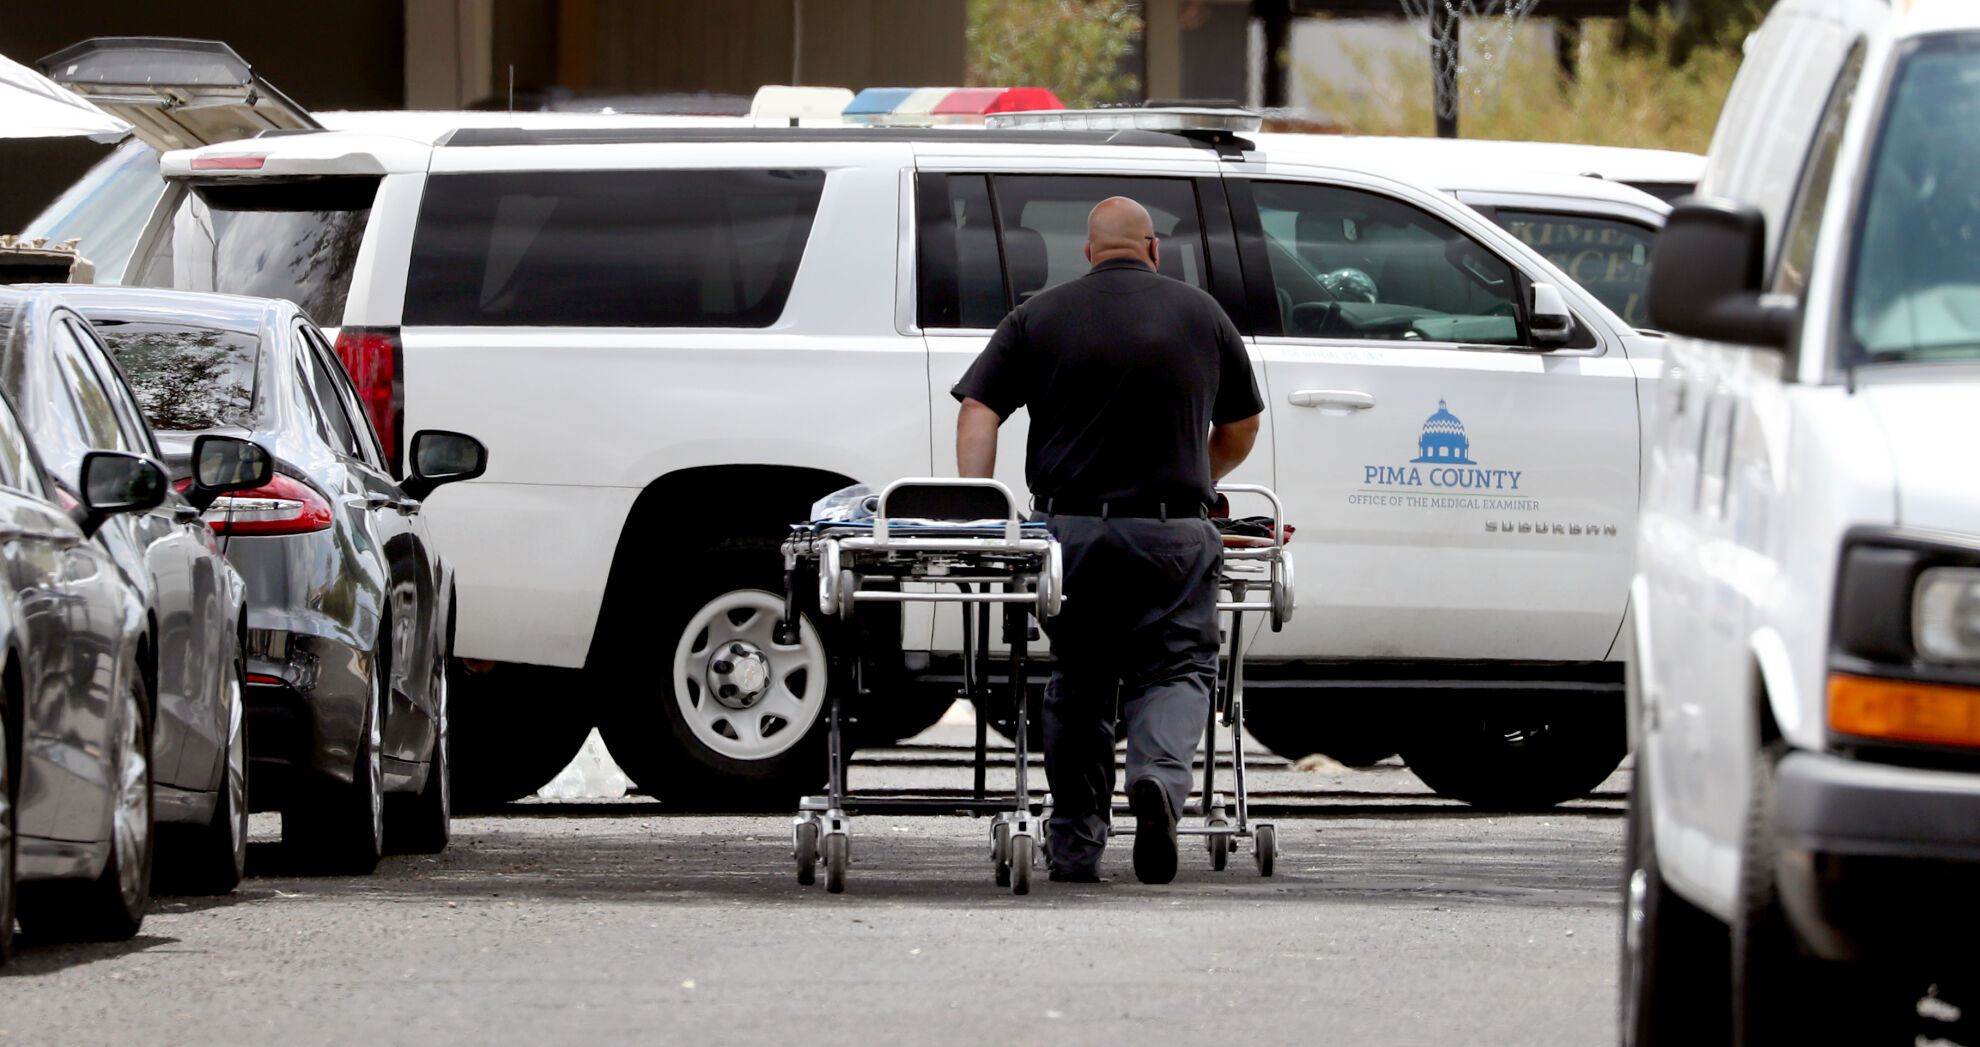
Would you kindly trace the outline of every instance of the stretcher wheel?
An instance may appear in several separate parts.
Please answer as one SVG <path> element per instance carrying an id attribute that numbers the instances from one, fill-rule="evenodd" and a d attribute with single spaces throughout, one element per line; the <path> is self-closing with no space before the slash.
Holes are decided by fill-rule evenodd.
<path id="1" fill-rule="evenodd" d="M 1048 550 L 1046 560 L 1038 576 L 1038 616 L 1041 620 L 1057 616 L 1062 608 L 1064 596 L 1063 565 L 1063 550 L 1055 541 Z"/>
<path id="2" fill-rule="evenodd" d="M 1211 858 L 1211 863 L 1213 871 L 1223 871 L 1227 866 L 1230 851 L 1231 837 L 1223 832 L 1214 832 L 1206 837 L 1206 842 Z M 1219 818 L 1208 822 L 1208 827 L 1214 830 L 1227 828 L 1228 820 Z"/>
<path id="3" fill-rule="evenodd" d="M 815 883 L 815 867 L 819 857 L 819 827 L 817 823 L 808 821 L 797 825 L 794 834 L 794 856 L 797 866 L 797 878 L 799 884 L 808 886 Z"/>
<path id="4" fill-rule="evenodd" d="M 827 541 L 821 546 L 818 574 L 818 602 L 821 613 L 831 615 L 838 615 L 838 587 L 840 580 L 840 551 L 836 541 Z"/>
<path id="5" fill-rule="evenodd" d="M 1294 586 L 1293 562 L 1289 555 L 1282 552 L 1278 565 L 1272 576 L 1270 623 L 1274 632 L 1281 631 L 1284 625 L 1291 620 L 1296 605 Z"/>
<path id="6" fill-rule="evenodd" d="M 992 827 L 993 857 L 996 886 L 1007 887 L 1011 885 L 1011 843 L 1010 826 L 1008 822 L 998 821 Z"/>
<path id="7" fill-rule="evenodd" d="M 1014 895 L 1025 895 L 1029 893 L 1035 852 L 1035 839 L 1028 834 L 1011 837 L 1010 848 L 1009 884 Z"/>
<path id="8" fill-rule="evenodd" d="M 1254 858 L 1261 876 L 1268 877 L 1273 875 L 1276 850 L 1276 836 L 1274 827 L 1268 824 L 1261 824 L 1254 828 Z"/>
<path id="9" fill-rule="evenodd" d="M 824 838 L 822 847 L 826 871 L 826 890 L 834 894 L 843 892 L 847 865 L 849 860 L 849 838 L 843 834 L 834 834 Z"/>

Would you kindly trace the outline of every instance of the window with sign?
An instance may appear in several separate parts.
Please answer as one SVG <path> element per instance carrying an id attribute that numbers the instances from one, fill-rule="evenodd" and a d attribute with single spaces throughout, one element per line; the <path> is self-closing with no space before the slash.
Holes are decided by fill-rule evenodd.
<path id="1" fill-rule="evenodd" d="M 1501 207 L 1495 210 L 1496 220 L 1599 299 L 1633 328 L 1650 327 L 1645 297 L 1656 231 L 1629 221 L 1583 215 L 1519 210 Z"/>

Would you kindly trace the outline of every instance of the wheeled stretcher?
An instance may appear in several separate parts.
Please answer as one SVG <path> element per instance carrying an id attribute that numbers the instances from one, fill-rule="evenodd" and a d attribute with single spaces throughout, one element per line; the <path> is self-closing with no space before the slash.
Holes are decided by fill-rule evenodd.
<path id="1" fill-rule="evenodd" d="M 860 687 L 857 656 L 837 651 L 828 693 L 827 793 L 803 798 L 793 822 L 793 852 L 800 884 L 815 883 L 817 865 L 824 864 L 827 891 L 843 892 L 851 847 L 849 814 L 865 806 L 990 815 L 991 854 L 996 882 L 1018 894 L 1028 893 L 1042 843 L 1042 819 L 1049 816 L 1050 796 L 1035 802 L 1029 782 L 1028 616 L 1043 621 L 1057 615 L 1065 600 L 1062 549 L 1041 523 L 1027 522 L 1011 490 L 993 479 L 898 479 L 879 494 L 872 519 L 812 522 L 795 526 L 783 545 L 787 591 L 778 642 L 797 643 L 800 579 L 815 569 L 820 613 L 850 620 L 861 603 L 947 602 L 962 605 L 964 694 L 978 709 L 974 751 L 974 785 L 969 797 L 862 797 L 847 790 L 844 697 Z M 1283 513 L 1277 498 L 1266 488 L 1240 485 L 1222 491 L 1263 495 L 1273 506 L 1271 537 L 1226 543 L 1219 609 L 1231 614 L 1230 647 L 1205 732 L 1202 824 L 1186 824 L 1182 832 L 1207 836 L 1214 867 L 1221 869 L 1238 840 L 1251 839 L 1261 873 L 1271 875 L 1275 841 L 1271 825 L 1251 823 L 1245 795 L 1242 731 L 1243 615 L 1265 612 L 1276 630 L 1290 618 L 1293 606 L 1292 567 L 1284 547 Z M 981 712 L 990 705 L 991 622 L 1001 617 L 1011 691 L 1014 785 L 1009 794 L 989 793 L 987 719 Z M 1227 805 L 1214 788 L 1219 723 L 1231 728 L 1234 804 Z"/>

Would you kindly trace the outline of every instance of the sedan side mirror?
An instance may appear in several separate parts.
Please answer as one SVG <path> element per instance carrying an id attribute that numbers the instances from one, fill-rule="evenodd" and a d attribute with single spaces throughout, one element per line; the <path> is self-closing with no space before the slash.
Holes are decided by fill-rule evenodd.
<path id="1" fill-rule="evenodd" d="M 1536 347 L 1556 347 L 1566 345 L 1572 339 L 1574 328 L 1573 317 L 1559 288 L 1555 285 L 1541 283 L 1532 285 L 1532 299 L 1529 323 L 1530 339 Z"/>
<path id="2" fill-rule="evenodd" d="M 192 482 L 184 495 L 193 506 L 204 511 L 223 494 L 265 486 L 272 481 L 274 473 L 273 459 L 265 449 L 256 443 L 236 437 L 205 433 L 195 439 L 192 454 Z"/>
<path id="3" fill-rule="evenodd" d="M 1765 218 L 1758 209 L 1727 199 L 1692 197 L 1681 199 L 1658 236 L 1646 295 L 1651 322 L 1668 333 L 1714 341 L 1777 349 L 1787 348 L 1798 316 L 1798 305 L 1763 293 L 1766 246 Z"/>
<path id="4" fill-rule="evenodd" d="M 168 478 L 162 466 L 147 457 L 121 452 L 93 451 L 84 456 L 80 470 L 82 497 L 76 520 L 86 536 L 93 535 L 110 516 L 115 514 L 147 511 L 161 504 L 168 489 Z"/>
<path id="5" fill-rule="evenodd" d="M 423 430 L 412 436 L 409 458 L 411 475 L 399 485 L 412 498 L 423 500 L 435 489 L 444 484 L 472 479 L 483 475 L 486 469 L 487 450 L 477 438 L 456 432 L 437 430 Z"/>

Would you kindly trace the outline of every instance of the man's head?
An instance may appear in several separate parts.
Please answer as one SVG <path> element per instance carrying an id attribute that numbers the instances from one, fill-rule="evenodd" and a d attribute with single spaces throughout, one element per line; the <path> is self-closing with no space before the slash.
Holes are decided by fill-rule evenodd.
<path id="1" fill-rule="evenodd" d="M 1158 243 L 1153 231 L 1152 220 L 1144 207 L 1130 198 L 1118 196 L 1103 200 L 1090 211 L 1085 256 L 1093 264 L 1116 259 L 1130 258 L 1144 262 L 1152 268 L 1158 267 Z"/>

